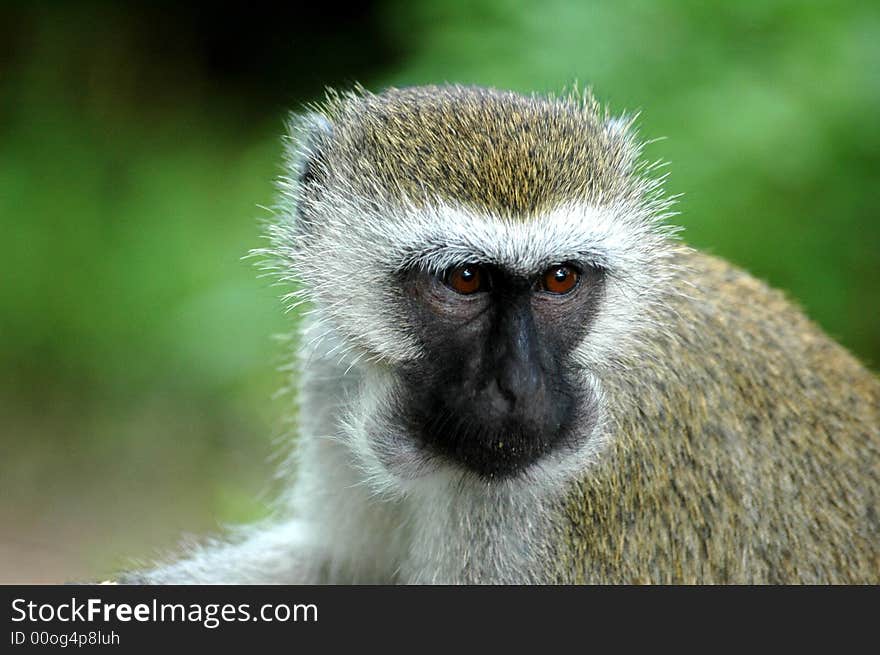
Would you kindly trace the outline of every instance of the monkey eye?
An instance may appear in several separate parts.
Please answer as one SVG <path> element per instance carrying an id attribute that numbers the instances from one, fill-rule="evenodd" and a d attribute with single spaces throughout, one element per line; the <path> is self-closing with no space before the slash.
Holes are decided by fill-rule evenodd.
<path id="1" fill-rule="evenodd" d="M 578 269 L 572 265 L 568 264 L 560 264 L 551 267 L 543 272 L 538 282 L 539 289 L 546 292 L 559 295 L 568 293 L 576 287 L 579 281 L 580 273 Z"/>
<path id="2" fill-rule="evenodd" d="M 489 285 L 489 276 L 487 271 L 483 267 L 473 264 L 467 264 L 449 269 L 442 274 L 442 279 L 445 284 L 454 291 L 463 295 L 468 295 L 487 290 Z"/>

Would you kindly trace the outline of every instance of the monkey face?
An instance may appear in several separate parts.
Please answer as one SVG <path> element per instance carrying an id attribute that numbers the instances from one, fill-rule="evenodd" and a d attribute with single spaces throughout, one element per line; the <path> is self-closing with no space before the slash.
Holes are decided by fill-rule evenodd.
<path id="1" fill-rule="evenodd" d="M 298 123 L 289 158 L 291 177 L 282 180 L 285 215 L 270 227 L 272 268 L 300 287 L 287 298 L 313 305 L 305 341 L 308 362 L 322 361 L 325 376 L 358 377 L 358 388 L 337 401 L 348 405 L 339 429 L 372 482 L 399 489 L 442 468 L 472 474 L 479 480 L 532 480 L 574 475 L 602 446 L 603 378 L 614 373 L 664 291 L 671 245 L 662 223 L 670 204 L 635 163 L 640 148 L 621 121 L 608 118 L 588 99 L 543 100 L 504 92 L 456 87 L 402 90 L 335 97 L 321 112 Z"/>
<path id="2" fill-rule="evenodd" d="M 486 478 L 501 478 L 518 473 L 558 446 L 571 444 L 589 423 L 595 422 L 595 399 L 570 362 L 572 352 L 582 340 L 600 306 L 605 272 L 591 264 L 567 262 L 549 267 L 533 275 L 513 274 L 498 266 L 473 264 L 453 266 L 436 275 L 420 268 L 402 273 L 401 284 L 424 356 L 401 366 L 403 402 L 398 403 L 398 419 L 423 447 Z"/>

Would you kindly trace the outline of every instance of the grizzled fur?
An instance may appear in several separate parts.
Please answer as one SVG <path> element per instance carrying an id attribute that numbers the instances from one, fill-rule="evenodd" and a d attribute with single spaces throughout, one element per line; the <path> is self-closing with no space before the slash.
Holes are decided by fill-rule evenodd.
<path id="1" fill-rule="evenodd" d="M 670 205 L 650 167 L 638 163 L 640 147 L 626 120 L 608 117 L 589 96 L 546 98 L 478 88 L 450 86 L 336 94 L 292 125 L 292 140 L 267 265 L 281 280 L 297 284 L 284 301 L 308 308 L 297 363 L 300 406 L 293 483 L 274 520 L 193 550 L 185 557 L 121 579 L 150 582 L 880 582 L 880 382 L 780 295 L 731 265 L 680 245 L 666 224 Z M 596 405 L 570 444 L 549 454 L 512 479 L 487 480 L 423 450 L 395 417 L 408 396 L 402 369 L 413 370 L 424 357 L 398 276 L 414 267 L 436 272 L 463 262 L 487 263 L 527 277 L 569 259 L 586 262 L 605 271 L 601 301 L 568 365 Z"/>
<path id="2" fill-rule="evenodd" d="M 582 477 L 567 496 L 555 540 L 562 546 L 551 577 L 557 581 L 635 583 L 879 583 L 880 577 L 880 384 L 875 376 L 801 314 L 781 294 L 719 259 L 692 252 L 680 255 L 689 268 L 688 279 L 675 282 L 685 293 L 672 295 L 659 316 L 673 328 L 644 340 L 619 375 L 605 378 L 612 446 L 601 464 Z"/>
<path id="3" fill-rule="evenodd" d="M 608 197 L 641 199 L 642 189 L 632 181 L 633 165 L 639 146 L 625 131 L 626 121 L 610 121 L 589 94 L 553 99 L 471 87 L 428 87 L 387 90 L 383 95 L 359 94 L 332 95 L 320 110 L 332 126 L 328 135 L 312 144 L 317 164 L 330 178 L 316 174 L 322 187 L 331 186 L 342 175 L 350 192 L 365 197 L 379 195 L 383 201 L 411 202 L 421 207 L 439 199 L 493 215 L 526 218 L 574 200 L 591 200 Z"/>

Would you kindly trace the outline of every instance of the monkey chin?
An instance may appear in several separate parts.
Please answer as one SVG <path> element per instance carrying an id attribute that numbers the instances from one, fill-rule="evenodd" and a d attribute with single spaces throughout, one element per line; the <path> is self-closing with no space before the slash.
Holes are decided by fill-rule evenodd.
<path id="1" fill-rule="evenodd" d="M 541 497 L 549 493 L 557 494 L 570 482 L 592 466 L 607 444 L 601 386 L 593 376 L 586 376 L 589 394 L 582 399 L 573 425 L 579 426 L 577 431 L 568 430 L 552 439 L 552 445 L 532 458 L 496 470 L 484 461 L 476 467 L 440 451 L 415 435 L 400 396 L 388 388 L 383 394 L 379 385 L 374 385 L 371 392 L 365 394 L 343 423 L 343 439 L 355 455 L 354 461 L 372 490 L 380 495 L 404 496 L 440 486 L 463 490 L 522 493 Z"/>

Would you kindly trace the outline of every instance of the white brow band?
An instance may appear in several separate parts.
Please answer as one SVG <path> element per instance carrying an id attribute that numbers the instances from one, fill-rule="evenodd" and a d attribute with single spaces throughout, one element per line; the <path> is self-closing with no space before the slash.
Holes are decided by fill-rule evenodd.
<path id="1" fill-rule="evenodd" d="M 421 266 L 436 271 L 467 262 L 492 263 L 516 274 L 532 275 L 555 263 L 575 261 L 610 269 L 625 268 L 637 244 L 633 243 L 643 231 L 611 209 L 575 205 L 563 208 L 523 221 L 480 215 L 459 208 L 441 207 L 431 210 L 432 220 L 412 221 L 405 233 L 395 234 L 395 249 L 400 254 L 402 267 Z"/>

